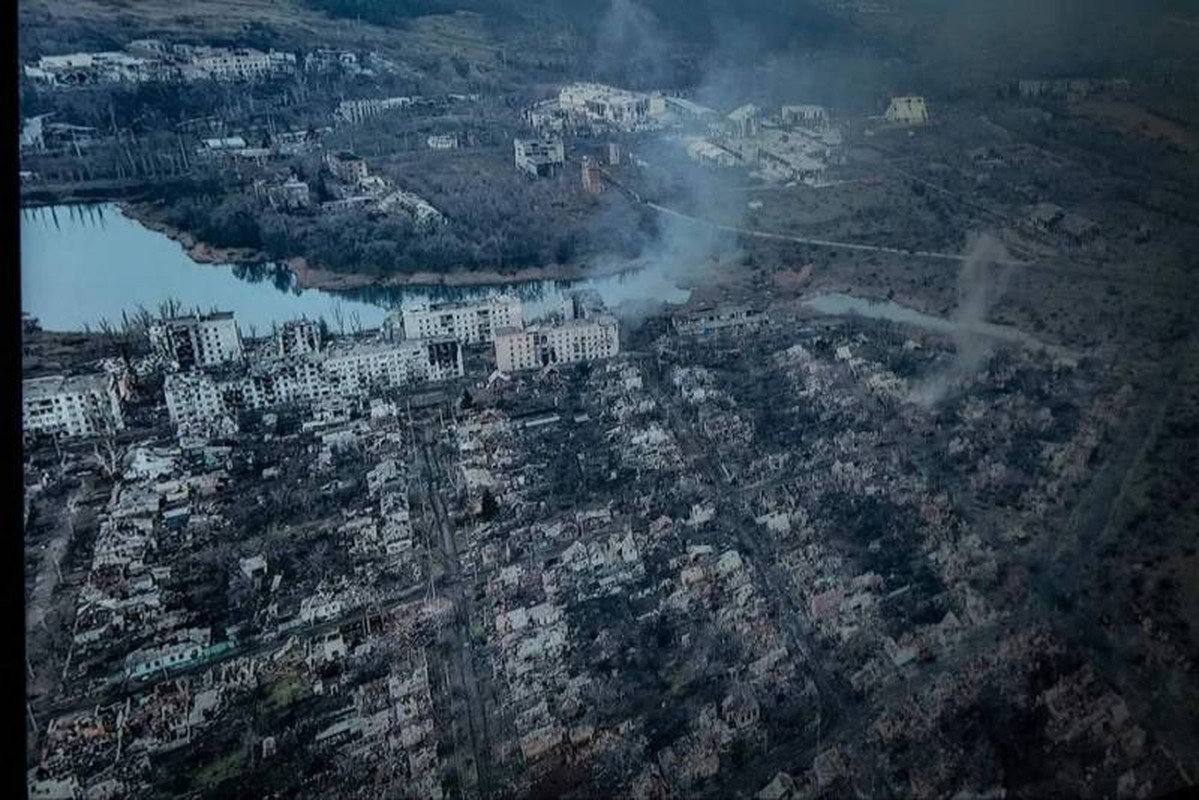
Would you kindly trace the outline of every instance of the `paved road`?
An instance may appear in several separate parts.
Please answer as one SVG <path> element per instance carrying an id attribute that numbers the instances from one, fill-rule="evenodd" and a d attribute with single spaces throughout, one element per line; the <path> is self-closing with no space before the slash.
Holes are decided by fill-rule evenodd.
<path id="1" fill-rule="evenodd" d="M 458 769 L 463 796 L 471 796 L 470 788 L 481 797 L 489 797 L 490 779 L 490 735 L 486 712 L 479 691 L 480 683 L 475 667 L 470 635 L 471 597 L 462 578 L 461 563 L 451 522 L 439 489 L 449 478 L 437 452 L 431 429 L 426 427 L 423 442 L 419 448 L 423 476 L 433 522 L 438 526 L 442 551 L 450 572 L 444 595 L 453 604 L 455 625 L 451 645 L 454 652 L 451 678 L 455 684 L 456 694 L 466 699 L 466 720 L 472 755 L 471 769 L 463 770 L 460 761 Z"/>
<path id="2" fill-rule="evenodd" d="M 87 483 L 72 491 L 64 504 L 41 503 L 40 510 L 51 510 L 54 515 L 52 540 L 46 545 L 31 594 L 26 609 L 26 629 L 28 633 L 43 622 L 61 575 L 60 568 L 61 562 L 67 551 L 74 532 L 77 512 L 80 502 L 91 491 Z"/>

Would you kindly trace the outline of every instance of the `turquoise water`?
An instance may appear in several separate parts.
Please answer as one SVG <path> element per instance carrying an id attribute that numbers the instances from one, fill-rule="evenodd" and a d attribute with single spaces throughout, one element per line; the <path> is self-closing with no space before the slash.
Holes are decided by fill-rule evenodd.
<path id="1" fill-rule="evenodd" d="M 98 327 L 103 319 L 119 327 L 123 311 L 133 315 L 141 305 L 154 314 L 167 299 L 179 300 L 184 309 L 233 311 L 243 331 L 267 332 L 273 324 L 304 316 L 311 318 L 324 317 L 333 327 L 339 313 L 349 331 L 356 323 L 367 329 L 379 326 L 389 310 L 419 303 L 474 299 L 502 290 L 522 297 L 528 319 L 556 310 L 565 291 L 574 288 L 594 288 L 612 308 L 653 297 L 666 302 L 683 302 L 689 293 L 649 273 L 632 273 L 577 282 L 540 281 L 497 287 L 416 287 L 368 289 L 339 293 L 297 288 L 290 272 L 276 265 L 244 266 L 199 264 L 190 259 L 180 244 L 122 215 L 114 204 L 52 206 L 21 211 L 21 308 L 38 319 L 45 330 L 74 331 Z"/>

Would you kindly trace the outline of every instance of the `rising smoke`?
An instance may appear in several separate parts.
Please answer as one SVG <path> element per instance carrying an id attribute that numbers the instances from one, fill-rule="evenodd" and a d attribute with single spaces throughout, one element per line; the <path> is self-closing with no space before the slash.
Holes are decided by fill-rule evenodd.
<path id="1" fill-rule="evenodd" d="M 952 335 L 955 347 L 954 359 L 948 367 L 927 378 L 913 388 L 911 398 L 914 402 L 928 406 L 935 405 L 960 389 L 984 366 L 991 352 L 991 341 L 980 329 L 989 311 L 1001 297 L 1006 289 L 1009 275 L 1009 256 L 1003 245 L 991 235 L 984 233 L 973 242 L 959 274 L 957 283 L 958 303 L 952 319 L 955 323 Z"/>
<path id="2" fill-rule="evenodd" d="M 680 288 L 690 289 L 714 279 L 722 267 L 741 256 L 736 236 L 718 228 L 667 215 L 656 215 L 647 207 L 638 211 L 650 216 L 636 245 L 636 260 L 641 268 L 607 293 L 606 302 L 628 323 L 637 324 L 672 298 L 677 300 Z M 637 152 L 645 164 L 646 177 L 662 195 L 671 197 L 671 206 L 695 217 L 737 227 L 744 220 L 744 198 L 726 188 L 724 177 L 689 160 L 679 140 L 663 138 L 639 146 Z M 612 0 L 600 37 L 608 49 L 603 57 L 615 63 L 645 63 L 654 74 L 665 75 L 668 70 L 667 44 L 655 15 L 630 0 Z M 727 82 L 727 74 L 707 71 L 695 90 L 697 96 L 706 93 L 714 81 Z M 610 192 L 605 203 L 624 203 L 628 201 Z M 595 236 L 607 236 L 607 225 L 599 224 Z"/>

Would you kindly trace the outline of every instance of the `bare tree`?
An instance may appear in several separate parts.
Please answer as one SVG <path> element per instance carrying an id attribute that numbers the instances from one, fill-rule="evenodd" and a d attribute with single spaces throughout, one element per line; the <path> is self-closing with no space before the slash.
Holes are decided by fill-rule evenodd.
<path id="1" fill-rule="evenodd" d="M 339 335 L 344 336 L 345 334 L 345 318 L 343 305 L 339 299 L 335 304 L 333 310 L 334 321 L 338 328 Z"/>

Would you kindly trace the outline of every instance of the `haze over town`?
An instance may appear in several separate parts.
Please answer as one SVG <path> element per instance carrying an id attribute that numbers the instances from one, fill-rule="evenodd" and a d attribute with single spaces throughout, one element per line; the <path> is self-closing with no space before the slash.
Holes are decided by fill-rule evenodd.
<path id="1" fill-rule="evenodd" d="M 1194 330 L 1199 239 L 1199 14 L 1183 1 L 865 0 L 490 0 L 20 0 L 19 35 L 26 785 L 30 798 L 329 797 L 1150 798 L 1191 790 L 1199 773 L 1198 554 L 1199 353 Z"/>

